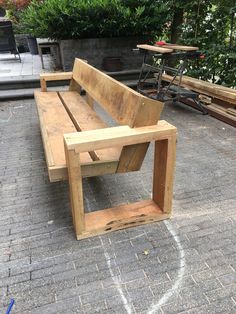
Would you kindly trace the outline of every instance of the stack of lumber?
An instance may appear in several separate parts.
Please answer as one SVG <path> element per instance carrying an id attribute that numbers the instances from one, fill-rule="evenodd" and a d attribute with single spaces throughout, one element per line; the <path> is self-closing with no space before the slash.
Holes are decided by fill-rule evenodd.
<path id="1" fill-rule="evenodd" d="M 199 93 L 199 98 L 204 104 L 209 114 L 220 120 L 221 120 L 235 127 L 236 127 L 236 90 L 222 86 L 197 79 L 186 76 L 183 76 L 181 83 L 181 87 L 192 90 Z M 162 79 L 166 81 L 170 81 L 173 79 L 171 75 L 164 74 Z M 179 82 L 179 77 L 177 77 L 174 82 L 177 85 Z M 191 105 L 191 102 L 187 101 L 187 103 Z"/>

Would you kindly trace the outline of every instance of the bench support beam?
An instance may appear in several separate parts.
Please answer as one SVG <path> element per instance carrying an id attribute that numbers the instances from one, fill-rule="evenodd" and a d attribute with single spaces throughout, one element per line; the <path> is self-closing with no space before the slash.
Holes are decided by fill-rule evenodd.
<path id="1" fill-rule="evenodd" d="M 166 131 L 166 137 L 161 131 L 158 137 L 158 130 L 155 137 L 154 169 L 153 176 L 153 195 L 151 200 L 146 200 L 127 205 L 123 205 L 88 213 L 84 213 L 83 198 L 82 183 L 81 166 L 79 160 L 80 149 L 76 149 L 74 144 L 72 149 L 65 139 L 65 147 L 69 181 L 73 221 L 77 240 L 90 237 L 100 234 L 103 234 L 117 230 L 162 220 L 169 218 L 171 215 L 173 186 L 175 163 L 176 141 L 176 133 L 172 128 L 172 132 Z"/>
<path id="2" fill-rule="evenodd" d="M 81 170 L 80 159 L 78 155 L 72 150 L 65 150 L 66 160 L 68 167 L 68 172 L 70 191 L 70 197 L 72 213 L 73 222 L 75 230 L 77 235 L 83 233 L 85 229 L 85 217 L 83 199 L 82 177 Z"/>

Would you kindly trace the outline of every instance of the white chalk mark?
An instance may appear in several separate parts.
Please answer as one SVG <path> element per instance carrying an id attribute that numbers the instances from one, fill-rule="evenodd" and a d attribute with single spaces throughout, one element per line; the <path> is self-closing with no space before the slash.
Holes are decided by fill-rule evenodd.
<path id="1" fill-rule="evenodd" d="M 147 314 L 153 314 L 160 310 L 161 306 L 165 304 L 173 295 L 179 288 L 180 287 L 182 283 L 185 270 L 186 261 L 185 260 L 185 254 L 179 238 L 169 221 L 164 221 L 166 227 L 173 237 L 177 245 L 177 247 L 179 251 L 179 260 L 180 260 L 179 264 L 179 268 L 177 278 L 174 285 L 168 290 L 156 304 L 152 304 L 151 308 L 149 309 Z"/>
<path id="2" fill-rule="evenodd" d="M 111 266 L 111 259 L 108 252 L 107 251 L 104 245 L 101 237 L 99 235 L 99 237 L 101 241 L 104 252 L 105 257 L 108 268 L 112 279 L 118 291 L 123 303 L 127 313 L 130 314 L 132 314 L 133 313 L 132 308 L 131 308 L 127 299 L 122 289 L 122 286 L 118 276 L 115 276 Z"/>
<path id="3" fill-rule="evenodd" d="M 9 108 L 9 117 L 6 119 L 0 119 L 0 122 L 5 122 L 3 123 L 8 122 L 9 122 L 9 121 L 13 115 L 12 112 L 11 108 Z"/>
<path id="4" fill-rule="evenodd" d="M 122 300 L 124 306 L 128 314 L 132 314 L 133 312 L 125 295 L 122 289 L 122 285 L 118 277 L 119 276 L 115 276 L 111 266 L 111 259 L 108 252 L 107 251 L 100 235 L 99 238 L 101 242 L 105 257 L 108 268 L 112 279 Z M 88 200 L 85 196 L 85 200 L 86 206 L 89 212 L 91 212 L 91 208 Z"/>
<path id="5" fill-rule="evenodd" d="M 24 108 L 26 106 L 22 105 L 18 105 L 20 106 L 15 106 L 12 108 L 17 109 Z"/>

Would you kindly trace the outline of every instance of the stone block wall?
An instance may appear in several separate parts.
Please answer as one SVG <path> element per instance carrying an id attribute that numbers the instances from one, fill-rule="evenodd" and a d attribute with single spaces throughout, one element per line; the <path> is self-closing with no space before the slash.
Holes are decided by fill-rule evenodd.
<path id="1" fill-rule="evenodd" d="M 127 37 L 123 38 L 102 38 L 88 39 L 66 40 L 60 40 L 60 48 L 63 70 L 66 71 L 71 71 L 73 66 L 74 60 L 76 58 L 86 59 L 89 63 L 97 68 L 102 69 L 102 63 L 104 57 L 120 57 L 123 64 L 123 70 L 135 69 L 141 67 L 142 63 L 142 54 L 135 54 L 133 51 L 137 44 L 143 43 L 147 42 L 147 38 L 141 37 Z"/>

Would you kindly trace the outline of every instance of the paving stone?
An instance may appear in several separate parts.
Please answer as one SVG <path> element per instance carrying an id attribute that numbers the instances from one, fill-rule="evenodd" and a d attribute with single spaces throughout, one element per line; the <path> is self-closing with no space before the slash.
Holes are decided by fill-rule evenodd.
<path id="1" fill-rule="evenodd" d="M 222 299 L 230 297 L 235 297 L 236 295 L 236 284 L 232 284 L 234 285 L 230 285 L 223 288 L 225 289 L 223 289 L 219 287 L 219 289 L 215 289 L 210 291 L 207 291 L 205 294 L 210 302 L 211 303 L 219 300 Z"/>
<path id="2" fill-rule="evenodd" d="M 91 304 L 86 305 L 83 307 L 82 308 L 83 313 L 86 314 L 90 314 L 103 313 L 105 313 L 103 312 L 107 310 L 107 304 L 104 301 L 94 304 L 91 305 Z M 73 313 L 77 313 L 75 312 L 70 312 Z M 81 312 L 76 312 L 79 313 Z"/>
<path id="3" fill-rule="evenodd" d="M 219 279 L 223 286 L 228 286 L 226 285 L 234 284 L 236 281 L 236 273 L 234 272 L 235 273 L 224 275 L 225 276 L 220 276 Z"/>
<path id="4" fill-rule="evenodd" d="M 74 296 L 78 296 L 86 294 L 86 295 L 90 293 L 94 292 L 98 290 L 102 290 L 103 286 L 101 281 L 93 281 L 93 282 L 86 284 L 67 289 L 65 289 L 62 291 L 58 291 L 58 293 L 56 293 L 56 299 L 59 300 L 60 300 L 72 297 Z"/>
<path id="5" fill-rule="evenodd" d="M 118 290 L 114 287 L 108 287 L 110 288 L 101 289 L 96 291 L 95 294 L 92 290 L 90 293 L 82 295 L 80 298 L 82 303 L 82 305 L 96 303 L 107 298 L 110 298 L 119 294 Z"/>
<path id="6" fill-rule="evenodd" d="M 189 314 L 204 314 L 209 313 L 223 314 L 221 313 L 234 314 L 236 311 L 236 304 L 230 299 L 226 299 L 222 300 L 218 300 L 215 302 L 208 305 L 204 305 L 204 306 L 189 310 Z"/>

